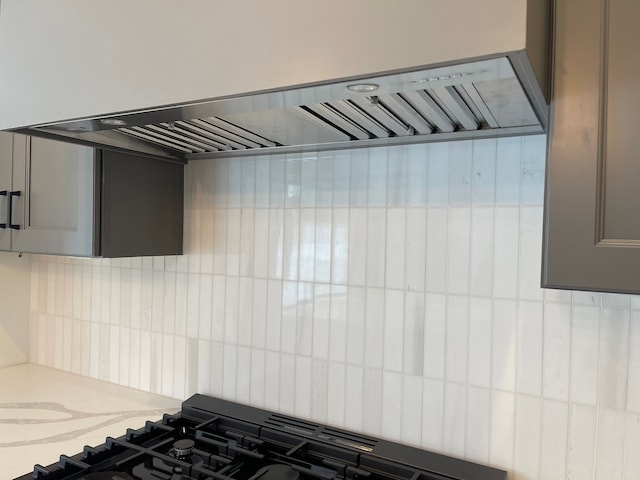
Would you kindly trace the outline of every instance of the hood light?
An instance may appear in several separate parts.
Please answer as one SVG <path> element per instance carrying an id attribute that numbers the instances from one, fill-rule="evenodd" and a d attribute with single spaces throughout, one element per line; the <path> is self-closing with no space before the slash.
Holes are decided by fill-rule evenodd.
<path id="1" fill-rule="evenodd" d="M 114 126 L 123 126 L 127 124 L 124 120 L 119 119 L 115 118 L 108 118 L 104 119 L 99 120 L 103 125 Z"/>
<path id="2" fill-rule="evenodd" d="M 345 87 L 350 91 L 356 93 L 368 93 L 373 92 L 379 89 L 381 87 L 377 84 L 371 83 L 362 83 L 360 84 L 352 84 Z"/>

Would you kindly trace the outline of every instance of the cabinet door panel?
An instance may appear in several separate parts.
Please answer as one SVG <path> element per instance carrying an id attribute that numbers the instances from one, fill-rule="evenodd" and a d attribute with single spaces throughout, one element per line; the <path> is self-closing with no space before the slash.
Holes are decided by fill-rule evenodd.
<path id="1" fill-rule="evenodd" d="M 93 149 L 65 143 L 36 138 L 16 136 L 14 151 L 14 190 L 22 190 L 13 214 L 19 221 L 22 228 L 13 232 L 13 250 L 17 251 L 85 256 L 93 254 L 94 170 L 94 160 Z"/>
<path id="2" fill-rule="evenodd" d="M 640 32 L 637 27 L 637 20 L 640 16 L 640 3 L 626 0 L 557 0 L 556 8 L 555 68 L 553 86 L 552 115 L 547 174 L 543 286 L 550 287 L 640 293 L 640 135 L 637 131 L 636 115 L 640 107 L 640 95 L 636 86 L 640 71 L 640 58 L 636 53 L 640 45 Z"/>
<path id="3" fill-rule="evenodd" d="M 0 132 L 0 191 L 10 191 L 12 180 L 12 163 L 13 141 L 13 135 L 6 132 Z M 7 225 L 7 228 L 0 228 L 0 250 L 10 250 L 11 246 L 11 232 Z M 0 195 L 0 223 L 6 224 L 8 213 L 7 209 L 8 205 L 8 197 L 5 195 Z"/>

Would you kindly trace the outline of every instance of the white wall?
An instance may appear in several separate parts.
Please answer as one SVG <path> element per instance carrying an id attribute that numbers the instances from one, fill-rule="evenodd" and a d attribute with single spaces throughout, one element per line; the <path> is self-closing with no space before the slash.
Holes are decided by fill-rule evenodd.
<path id="1" fill-rule="evenodd" d="M 183 398 L 198 390 L 506 468 L 513 478 L 640 478 L 640 415 L 640 317 L 640 300 L 633 296 L 539 289 L 545 137 L 540 136 L 326 153 L 195 162 L 188 166 L 186 256 L 96 261 L 34 257 L 32 263 L 32 361 L 142 389 Z"/>
<path id="2" fill-rule="evenodd" d="M 24 363 L 29 360 L 29 313 L 28 309 L 29 301 L 30 261 L 28 256 L 18 258 L 18 254 L 0 253 L 0 367 Z"/>

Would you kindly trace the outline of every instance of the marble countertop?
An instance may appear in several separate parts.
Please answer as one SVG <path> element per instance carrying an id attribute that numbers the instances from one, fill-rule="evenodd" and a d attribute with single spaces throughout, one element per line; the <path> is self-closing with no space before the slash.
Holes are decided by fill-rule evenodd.
<path id="1" fill-rule="evenodd" d="M 61 454 L 72 455 L 81 452 L 85 445 L 101 445 L 107 436 L 117 437 L 123 435 L 127 428 L 141 428 L 148 419 L 157 420 L 166 412 L 179 411 L 181 401 L 51 369 L 31 364 L 22 365 L 0 368 L 0 464 L 2 468 L 2 478 L 11 479 L 32 471 L 34 464 L 48 465 L 57 461 Z"/>

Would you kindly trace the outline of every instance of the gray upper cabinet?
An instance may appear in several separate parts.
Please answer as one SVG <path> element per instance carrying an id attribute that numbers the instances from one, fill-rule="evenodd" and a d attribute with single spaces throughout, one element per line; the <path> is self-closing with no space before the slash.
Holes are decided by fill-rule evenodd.
<path id="1" fill-rule="evenodd" d="M 108 152 L 67 143 L 8 133 L 0 131 L 0 250 L 33 253 L 85 256 L 99 256 L 114 257 L 148 255 L 182 254 L 183 165 L 115 152 Z"/>
<path id="2" fill-rule="evenodd" d="M 555 16 L 555 48 L 551 127 L 549 138 L 545 208 L 545 228 L 542 285 L 546 287 L 638 293 L 640 289 L 640 135 L 638 131 L 637 114 L 640 110 L 640 91 L 637 84 L 640 73 L 640 32 L 637 22 L 640 17 L 640 2 L 627 0 L 557 0 Z"/>
<path id="3" fill-rule="evenodd" d="M 94 184 L 94 152 L 92 148 L 15 134 L 13 150 L 13 182 L 11 195 L 17 193 L 21 195 L 12 197 L 12 240 L 11 249 L 15 251 L 54 254 L 89 256 L 94 253 L 93 238 L 94 212 L 93 198 Z"/>

